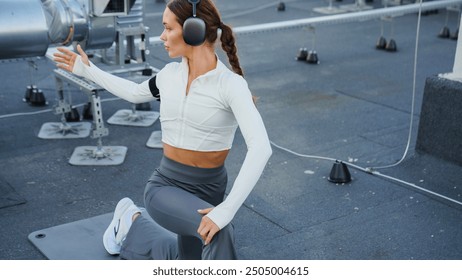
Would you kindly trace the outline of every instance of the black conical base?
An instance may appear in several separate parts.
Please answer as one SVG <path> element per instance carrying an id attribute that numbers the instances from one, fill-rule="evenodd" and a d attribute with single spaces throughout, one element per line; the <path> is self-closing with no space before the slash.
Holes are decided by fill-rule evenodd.
<path id="1" fill-rule="evenodd" d="M 277 7 L 277 11 L 285 11 L 286 7 L 284 2 L 280 2 Z"/>
<path id="2" fill-rule="evenodd" d="M 438 37 L 443 38 L 449 38 L 450 36 L 450 31 L 448 27 L 446 26 L 444 26 L 440 32 L 438 36 Z"/>
<path id="3" fill-rule="evenodd" d="M 80 120 L 80 116 L 78 110 L 74 107 L 72 107 L 70 112 L 68 112 L 65 114 L 65 118 L 67 122 L 79 122 Z"/>
<path id="4" fill-rule="evenodd" d="M 305 48 L 300 48 L 300 49 L 297 56 L 296 55 L 296 60 L 301 61 L 303 61 L 307 59 L 308 53 L 307 49 Z"/>
<path id="5" fill-rule="evenodd" d="M 454 40 L 458 40 L 458 37 L 459 29 L 458 29 L 449 37 Z"/>
<path id="6" fill-rule="evenodd" d="M 351 181 L 351 176 L 347 166 L 344 162 L 336 161 L 333 166 L 331 170 L 330 174 L 328 178 L 328 181 L 335 183 L 347 183 Z"/>
<path id="7" fill-rule="evenodd" d="M 26 102 L 30 102 L 30 98 L 32 94 L 33 88 L 35 88 L 35 86 L 30 85 L 26 87 L 25 95 L 24 96 L 23 101 Z"/>
<path id="8" fill-rule="evenodd" d="M 144 102 L 146 103 L 142 103 L 136 104 L 136 110 L 143 111 L 150 111 L 151 109 L 151 103 L 149 102 Z"/>
<path id="9" fill-rule="evenodd" d="M 382 36 L 380 36 L 376 43 L 376 48 L 379 49 L 385 49 L 385 46 L 386 48 L 387 43 L 386 39 Z"/>
<path id="10" fill-rule="evenodd" d="M 385 48 L 386 51 L 392 52 L 396 52 L 397 50 L 397 46 L 395 40 L 391 39 L 390 39 Z"/>
<path id="11" fill-rule="evenodd" d="M 147 68 L 142 70 L 142 75 L 145 76 L 152 76 L 153 72 L 154 71 L 150 68 Z"/>
<path id="12" fill-rule="evenodd" d="M 91 107 L 91 102 L 89 102 L 85 104 L 83 108 L 82 118 L 85 120 L 93 120 L 92 108 Z"/>
<path id="13" fill-rule="evenodd" d="M 46 100 L 43 91 L 39 89 L 32 89 L 32 92 L 30 96 L 29 103 L 30 105 L 35 106 L 45 106 L 46 104 Z"/>
<path id="14" fill-rule="evenodd" d="M 317 64 L 319 63 L 318 56 L 316 52 L 317 51 L 309 51 L 308 55 L 306 59 L 307 62 L 311 64 Z"/>

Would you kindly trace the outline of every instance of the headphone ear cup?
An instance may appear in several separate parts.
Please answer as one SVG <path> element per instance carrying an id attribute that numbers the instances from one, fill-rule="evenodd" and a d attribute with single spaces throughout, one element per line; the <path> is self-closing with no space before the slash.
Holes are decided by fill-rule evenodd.
<path id="1" fill-rule="evenodd" d="M 205 22 L 201 19 L 196 17 L 190 17 L 184 22 L 183 27 L 183 37 L 185 42 L 189 45 L 194 46 L 198 46 L 204 43 L 205 40 L 206 28 Z"/>

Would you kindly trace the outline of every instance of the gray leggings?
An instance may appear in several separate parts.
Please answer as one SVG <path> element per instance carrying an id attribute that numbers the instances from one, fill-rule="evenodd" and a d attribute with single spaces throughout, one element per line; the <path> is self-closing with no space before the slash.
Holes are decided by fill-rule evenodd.
<path id="1" fill-rule="evenodd" d="M 227 183 L 227 173 L 224 166 L 216 168 L 199 168 L 185 165 L 163 157 L 159 167 L 152 175 L 146 186 L 144 196 L 146 209 L 150 217 L 143 215 L 139 216 L 133 223 L 121 248 L 120 258 L 127 259 L 237 259 L 234 244 L 233 226 L 230 224 L 219 231 L 208 245 L 204 246 L 200 237 L 197 232 L 202 216 L 197 210 L 216 206 L 223 201 Z"/>

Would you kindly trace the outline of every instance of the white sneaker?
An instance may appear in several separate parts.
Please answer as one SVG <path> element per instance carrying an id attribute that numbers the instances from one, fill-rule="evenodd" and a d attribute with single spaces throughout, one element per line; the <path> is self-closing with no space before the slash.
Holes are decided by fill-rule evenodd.
<path id="1" fill-rule="evenodd" d="M 113 218 L 109 226 L 106 230 L 103 236 L 103 244 L 108 253 L 112 255 L 116 255 L 120 253 L 121 246 L 132 224 L 132 218 L 135 213 L 141 213 L 141 211 L 133 202 L 130 198 L 124 198 L 119 201 L 115 209 L 114 213 Z"/>

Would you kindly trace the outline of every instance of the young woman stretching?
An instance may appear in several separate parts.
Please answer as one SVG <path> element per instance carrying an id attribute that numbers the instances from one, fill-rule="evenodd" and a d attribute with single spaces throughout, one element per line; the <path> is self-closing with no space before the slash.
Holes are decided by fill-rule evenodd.
<path id="1" fill-rule="evenodd" d="M 154 171 L 146 186 L 144 194 L 145 207 L 151 218 L 143 216 L 139 208 L 128 198 L 124 198 L 117 204 L 112 221 L 103 237 L 104 246 L 110 254 L 119 254 L 121 259 L 237 259 L 231 221 L 259 179 L 272 152 L 265 127 L 239 65 L 234 35 L 231 28 L 222 22 L 218 10 L 211 0 L 172 0 L 167 3 L 163 16 L 164 30 L 160 37 L 170 58 L 182 57 L 182 61 L 169 63 L 155 76 L 140 84 L 104 72 L 91 63 L 83 50 L 78 46 L 78 54 L 60 47 L 54 57 L 59 67 L 91 80 L 100 85 L 115 95 L 133 103 L 150 102 L 160 95 L 160 117 L 163 147 L 163 157 L 158 168 Z M 227 174 L 224 163 L 232 144 L 237 127 L 239 127 L 248 149 L 244 160 L 228 196 L 224 199 L 227 182 Z M 194 14 L 205 23 L 205 38 L 203 42 L 189 42 L 185 21 L 189 20 Z M 214 50 L 219 33 L 221 29 L 221 46 L 226 53 L 233 71 L 229 70 L 219 59 Z"/>

